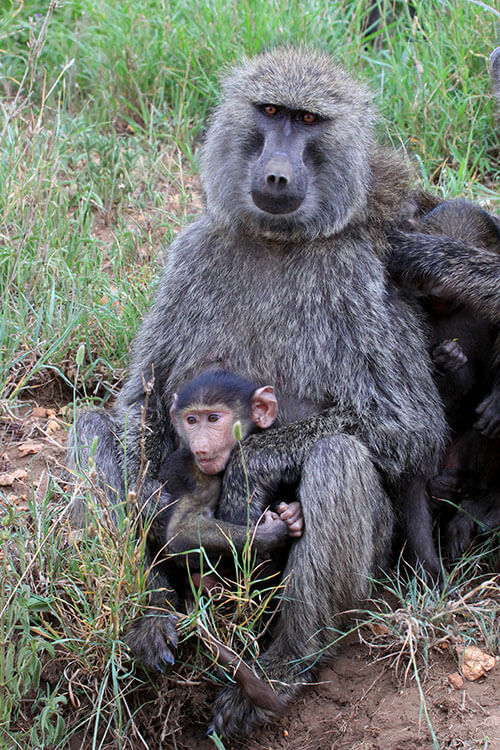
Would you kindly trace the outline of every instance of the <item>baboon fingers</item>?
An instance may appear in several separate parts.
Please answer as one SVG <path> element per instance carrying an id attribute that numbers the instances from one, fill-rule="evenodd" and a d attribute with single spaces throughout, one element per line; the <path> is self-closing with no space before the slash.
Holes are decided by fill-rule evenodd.
<path id="1" fill-rule="evenodd" d="M 294 501 L 290 503 L 281 502 L 278 507 L 278 511 L 281 519 L 287 523 L 289 536 L 296 538 L 302 536 L 304 525 L 304 521 L 301 503 L 297 501 Z"/>
<path id="2" fill-rule="evenodd" d="M 491 439 L 500 438 L 500 392 L 495 390 L 482 401 L 476 409 L 476 413 L 478 418 L 473 427 L 486 437 Z"/>

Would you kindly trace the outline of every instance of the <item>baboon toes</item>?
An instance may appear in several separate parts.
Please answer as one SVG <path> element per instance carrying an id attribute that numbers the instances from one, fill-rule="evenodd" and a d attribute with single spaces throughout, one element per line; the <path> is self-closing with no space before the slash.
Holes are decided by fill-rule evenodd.
<path id="1" fill-rule="evenodd" d="M 159 614 L 154 614 L 143 616 L 134 622 L 127 632 L 125 638 L 134 655 L 147 669 L 162 672 L 166 666 L 172 666 L 175 661 L 173 650 L 177 649 L 178 639 L 176 627 L 178 619 L 176 614 L 163 612 Z"/>
<path id="2" fill-rule="evenodd" d="M 272 719 L 275 715 L 271 711 L 255 706 L 242 692 L 238 687 L 229 686 L 220 691 L 214 703 L 212 711 L 212 721 L 208 729 L 207 734 L 215 732 L 225 737 L 244 737 L 249 735 L 253 729 Z"/>
<path id="3" fill-rule="evenodd" d="M 446 537 L 447 537 L 447 555 L 453 560 L 458 558 L 464 553 L 470 542 L 474 530 L 475 524 L 474 520 L 459 511 L 457 512 L 448 525 Z"/>

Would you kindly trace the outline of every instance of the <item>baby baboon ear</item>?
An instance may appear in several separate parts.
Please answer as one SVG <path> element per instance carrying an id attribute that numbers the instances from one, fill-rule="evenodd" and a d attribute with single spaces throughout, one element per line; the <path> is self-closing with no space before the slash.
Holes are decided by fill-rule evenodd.
<path id="1" fill-rule="evenodd" d="M 275 395 L 273 386 L 268 385 L 257 389 L 252 396 L 251 411 L 251 418 L 258 427 L 265 429 L 271 426 L 275 419 L 277 412 L 277 400 Z"/>

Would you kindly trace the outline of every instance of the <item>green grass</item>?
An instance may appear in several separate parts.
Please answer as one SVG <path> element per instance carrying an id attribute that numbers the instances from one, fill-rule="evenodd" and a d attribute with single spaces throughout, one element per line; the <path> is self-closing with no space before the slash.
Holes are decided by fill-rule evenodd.
<path id="1" fill-rule="evenodd" d="M 363 37 L 366 15 L 364 0 L 313 0 L 305 6 L 292 2 L 175 0 L 27 2 L 0 0 L 0 398 L 12 407 L 35 391 L 49 399 L 51 382 L 80 398 L 106 399 L 115 392 L 125 371 L 129 346 L 139 322 L 151 300 L 163 249 L 200 208 L 196 153 L 206 117 L 217 100 L 218 74 L 241 57 L 284 42 L 318 44 L 331 52 L 374 90 L 382 117 L 381 136 L 407 151 L 423 184 L 442 195 L 474 197 L 498 211 L 499 153 L 494 101 L 488 90 L 488 56 L 498 42 L 499 16 L 492 3 L 480 5 L 464 0 L 416 0 L 417 18 L 411 19 L 404 1 L 381 2 L 386 22 Z M 159 711 L 166 691 L 132 670 L 121 639 L 124 626 L 144 604 L 144 576 L 138 563 L 142 552 L 129 528 L 118 535 L 103 526 L 95 537 L 72 541 L 65 526 L 65 490 L 55 473 L 42 499 L 32 490 L 29 511 L 13 510 L 2 491 L 0 601 L 0 747 L 39 748 L 64 747 L 71 732 L 85 737 L 89 747 L 96 747 L 114 732 L 116 747 L 127 747 L 126 736 L 140 734 L 141 712 L 150 700 Z M 427 617 L 429 605 L 420 603 L 424 637 L 415 644 L 416 653 L 425 653 L 430 636 L 446 619 Z M 498 633 L 485 607 L 473 630 L 498 649 Z M 248 631 L 240 621 L 229 626 L 243 644 L 259 626 L 259 603 Z M 172 728 L 187 692 L 184 687 L 170 700 Z M 58 666 L 57 680 L 45 671 L 52 662 Z M 85 357 L 77 363 L 76 354 L 83 342 Z M 202 601 L 202 616 L 214 617 Z M 220 616 L 228 625 L 227 602 Z M 398 642 L 391 620 L 392 643 Z M 194 673 L 186 665 L 183 679 Z"/>
<path id="2" fill-rule="evenodd" d="M 0 23 L 2 105 L 0 113 L 1 142 L 0 179 L 0 294 L 4 302 L 0 324 L 0 394 L 13 399 L 29 385 L 54 376 L 72 384 L 75 350 L 84 340 L 89 357 L 79 380 L 104 398 L 124 372 L 130 340 L 150 299 L 160 251 L 187 218 L 196 165 L 196 148 L 207 114 L 217 99 L 217 74 L 236 59 L 281 42 L 322 44 L 374 89 L 383 116 L 382 135 L 407 149 L 425 183 L 444 195 L 465 195 L 493 202 L 499 162 L 492 98 L 488 93 L 487 57 L 495 44 L 497 14 L 464 0 L 440 3 L 416 2 L 417 19 L 410 19 L 405 2 L 387 3 L 386 24 L 371 32 L 373 47 L 362 36 L 365 3 L 360 0 L 332 3 L 316 0 L 305 10 L 295 3 L 150 1 L 141 3 L 73 1 L 47 4 L 28 0 L 22 6 L 2 0 L 5 11 Z"/>

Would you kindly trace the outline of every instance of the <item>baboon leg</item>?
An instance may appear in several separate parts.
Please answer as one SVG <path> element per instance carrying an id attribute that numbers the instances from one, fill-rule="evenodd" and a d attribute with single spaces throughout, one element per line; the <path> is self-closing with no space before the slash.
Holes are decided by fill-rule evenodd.
<path id="1" fill-rule="evenodd" d="M 405 538 L 404 560 L 414 569 L 421 569 L 436 583 L 442 579 L 443 573 L 439 557 L 434 546 L 432 530 L 433 525 L 429 499 L 427 492 L 429 477 L 423 474 L 419 474 L 403 485 L 400 491 L 400 498 L 397 504 L 401 511 L 402 521 L 401 525 Z"/>
<path id="2" fill-rule="evenodd" d="M 461 502 L 459 507 L 447 526 L 446 533 L 447 552 L 451 559 L 455 559 L 463 555 L 471 541 L 472 536 L 478 531 L 479 533 L 490 532 L 500 526 L 500 491 L 488 492 L 482 495 L 465 499 Z"/>
<path id="3" fill-rule="evenodd" d="M 144 614 L 137 618 L 128 629 L 125 636 L 125 640 L 141 664 L 149 670 L 163 672 L 165 666 L 170 666 L 175 663 L 174 652 L 178 644 L 177 628 L 178 616 L 176 610 L 179 604 L 179 598 L 170 583 L 165 564 L 152 559 L 150 547 L 146 544 L 145 557 L 145 563 L 148 567 L 147 587 L 150 591 L 149 604 Z"/>
<path id="4" fill-rule="evenodd" d="M 500 47 L 497 47 L 491 54 L 490 58 L 491 64 L 491 69 L 490 71 L 492 84 L 494 93 L 497 99 L 498 104 L 500 107 Z"/>
<path id="5" fill-rule="evenodd" d="M 148 571 L 147 587 L 151 592 L 146 614 L 138 618 L 127 631 L 126 640 L 135 655 L 146 668 L 162 671 L 164 664 L 170 665 L 174 663 L 173 651 L 177 645 L 177 634 L 176 629 L 177 617 L 175 610 L 179 600 L 170 584 L 165 565 L 154 559 L 152 548 L 160 549 L 165 543 L 166 516 L 171 498 L 165 493 L 157 492 L 158 482 L 144 482 L 142 497 L 148 496 L 148 502 L 141 503 L 144 527 L 148 529 L 148 537 L 145 547 L 145 565 Z M 88 474 L 90 454 L 96 436 L 97 442 L 93 456 L 98 491 L 106 501 L 113 521 L 117 521 L 122 512 L 130 516 L 130 510 L 123 506 L 127 501 L 124 474 L 123 448 L 115 437 L 116 431 L 109 414 L 96 411 L 87 411 L 78 418 L 71 440 L 73 446 L 72 457 L 73 468 Z M 81 526 L 85 524 L 87 509 L 86 499 L 78 496 L 73 502 L 70 514 L 72 524 Z"/>
<path id="6" fill-rule="evenodd" d="M 369 594 L 372 579 L 379 566 L 384 567 L 392 536 L 393 518 L 391 505 L 365 447 L 353 436 L 340 435 L 322 439 L 315 444 L 304 464 L 299 491 L 305 522 L 304 535 L 292 544 L 285 572 L 287 586 L 280 608 L 279 620 L 270 646 L 259 661 L 262 672 L 272 683 L 280 697 L 288 702 L 300 691 L 302 685 L 312 680 L 317 668 L 333 650 L 343 612 L 354 607 Z M 248 735 L 253 727 L 273 718 L 270 712 L 252 705 L 239 688 L 231 686 L 221 691 L 214 705 L 212 729 L 225 735 Z"/>
<path id="7" fill-rule="evenodd" d="M 95 439 L 97 439 L 92 458 L 92 462 L 95 468 L 98 491 L 106 497 L 109 508 L 116 511 L 125 494 L 123 468 L 120 453 L 123 453 L 115 436 L 116 432 L 112 420 L 106 412 L 90 410 L 82 414 L 77 420 L 69 435 L 69 446 L 70 468 L 88 475 L 90 470 L 89 461 Z M 76 525 L 83 525 L 86 517 L 87 505 L 83 498 L 76 498 L 73 503 L 70 513 L 71 521 Z"/>

